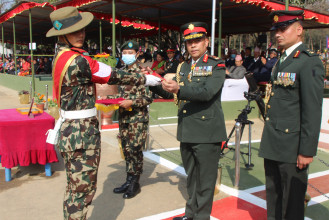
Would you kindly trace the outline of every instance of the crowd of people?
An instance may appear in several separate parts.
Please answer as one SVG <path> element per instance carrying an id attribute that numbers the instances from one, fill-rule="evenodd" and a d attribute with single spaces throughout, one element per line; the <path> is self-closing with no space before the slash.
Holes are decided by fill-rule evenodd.
<path id="1" fill-rule="evenodd" d="M 13 75 L 17 75 L 22 76 L 31 75 L 32 71 L 31 58 L 29 57 L 18 57 L 15 63 L 15 59 L 11 56 L 6 57 L 5 56 L 3 60 L 1 55 L 0 58 L 0 73 L 4 73 Z M 34 57 L 33 61 L 34 67 L 34 73 L 37 74 L 51 74 L 52 68 L 52 58 L 46 57 Z"/>

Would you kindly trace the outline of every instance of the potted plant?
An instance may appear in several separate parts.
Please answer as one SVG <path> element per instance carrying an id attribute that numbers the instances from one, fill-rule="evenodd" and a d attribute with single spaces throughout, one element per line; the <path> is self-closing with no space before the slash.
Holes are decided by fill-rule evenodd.
<path id="1" fill-rule="evenodd" d="M 57 102 L 57 100 L 55 99 L 50 99 L 49 97 L 48 102 L 48 111 L 49 115 L 53 116 L 56 120 L 59 118 L 59 108 Z"/>
<path id="2" fill-rule="evenodd" d="M 20 104 L 29 104 L 29 100 L 30 96 L 29 97 L 29 92 L 25 90 L 22 90 L 18 92 Z"/>
<path id="3" fill-rule="evenodd" d="M 34 97 L 34 102 L 37 108 L 43 111 L 44 109 L 44 102 L 45 104 L 44 95 L 39 93 Z"/>

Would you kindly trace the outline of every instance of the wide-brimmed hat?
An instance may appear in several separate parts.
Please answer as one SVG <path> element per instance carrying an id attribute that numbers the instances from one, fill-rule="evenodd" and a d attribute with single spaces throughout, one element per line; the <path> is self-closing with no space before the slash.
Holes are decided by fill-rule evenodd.
<path id="1" fill-rule="evenodd" d="M 46 37 L 58 36 L 67 34 L 75 32 L 84 28 L 85 27 L 93 20 L 94 16 L 89 12 L 81 12 L 80 14 L 76 7 L 65 7 L 54 11 L 50 14 L 50 18 L 53 25 L 53 28 L 52 28 L 47 32 Z"/>

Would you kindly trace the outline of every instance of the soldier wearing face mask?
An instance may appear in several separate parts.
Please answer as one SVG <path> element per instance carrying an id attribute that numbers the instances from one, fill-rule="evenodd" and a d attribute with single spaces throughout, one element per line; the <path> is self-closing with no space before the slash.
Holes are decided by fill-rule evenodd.
<path id="1" fill-rule="evenodd" d="M 123 193 L 123 198 L 127 199 L 132 198 L 138 194 L 141 191 L 139 183 L 139 178 L 143 171 L 143 153 L 142 151 L 146 143 L 148 124 L 148 110 L 147 105 L 152 103 L 151 93 L 148 88 L 143 85 L 135 86 L 119 86 L 119 94 L 116 96 L 126 99 L 121 102 L 119 110 L 119 134 L 126 163 L 126 174 L 127 172 L 126 182 L 112 191 L 115 193 Z M 122 59 L 125 64 L 124 71 L 132 74 L 136 73 L 140 73 L 137 58 L 139 54 L 138 50 L 139 48 L 138 43 L 134 41 L 128 41 L 123 44 L 122 48 Z"/>

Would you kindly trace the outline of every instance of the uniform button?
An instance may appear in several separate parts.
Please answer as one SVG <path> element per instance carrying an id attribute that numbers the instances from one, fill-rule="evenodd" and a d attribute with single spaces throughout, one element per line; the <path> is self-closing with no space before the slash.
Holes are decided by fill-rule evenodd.
<path id="1" fill-rule="evenodd" d="M 286 129 L 285 132 L 288 133 L 289 131 L 289 129 Z"/>
<path id="2" fill-rule="evenodd" d="M 188 101 L 184 100 L 184 104 L 185 103 Z"/>
<path id="3" fill-rule="evenodd" d="M 272 91 L 271 96 L 274 96 L 274 92 L 273 93 Z"/>
<path id="4" fill-rule="evenodd" d="M 199 81 L 200 81 L 200 79 L 196 80 Z"/>
<path id="5" fill-rule="evenodd" d="M 269 117 L 266 117 L 266 121 L 269 121 Z"/>
<path id="6" fill-rule="evenodd" d="M 205 116 L 202 116 L 202 119 L 205 119 Z"/>
<path id="7" fill-rule="evenodd" d="M 186 110 L 183 110 L 184 115 L 186 112 Z"/>
<path id="8" fill-rule="evenodd" d="M 268 105 L 268 109 L 272 108 L 270 107 L 272 106 Z"/>

